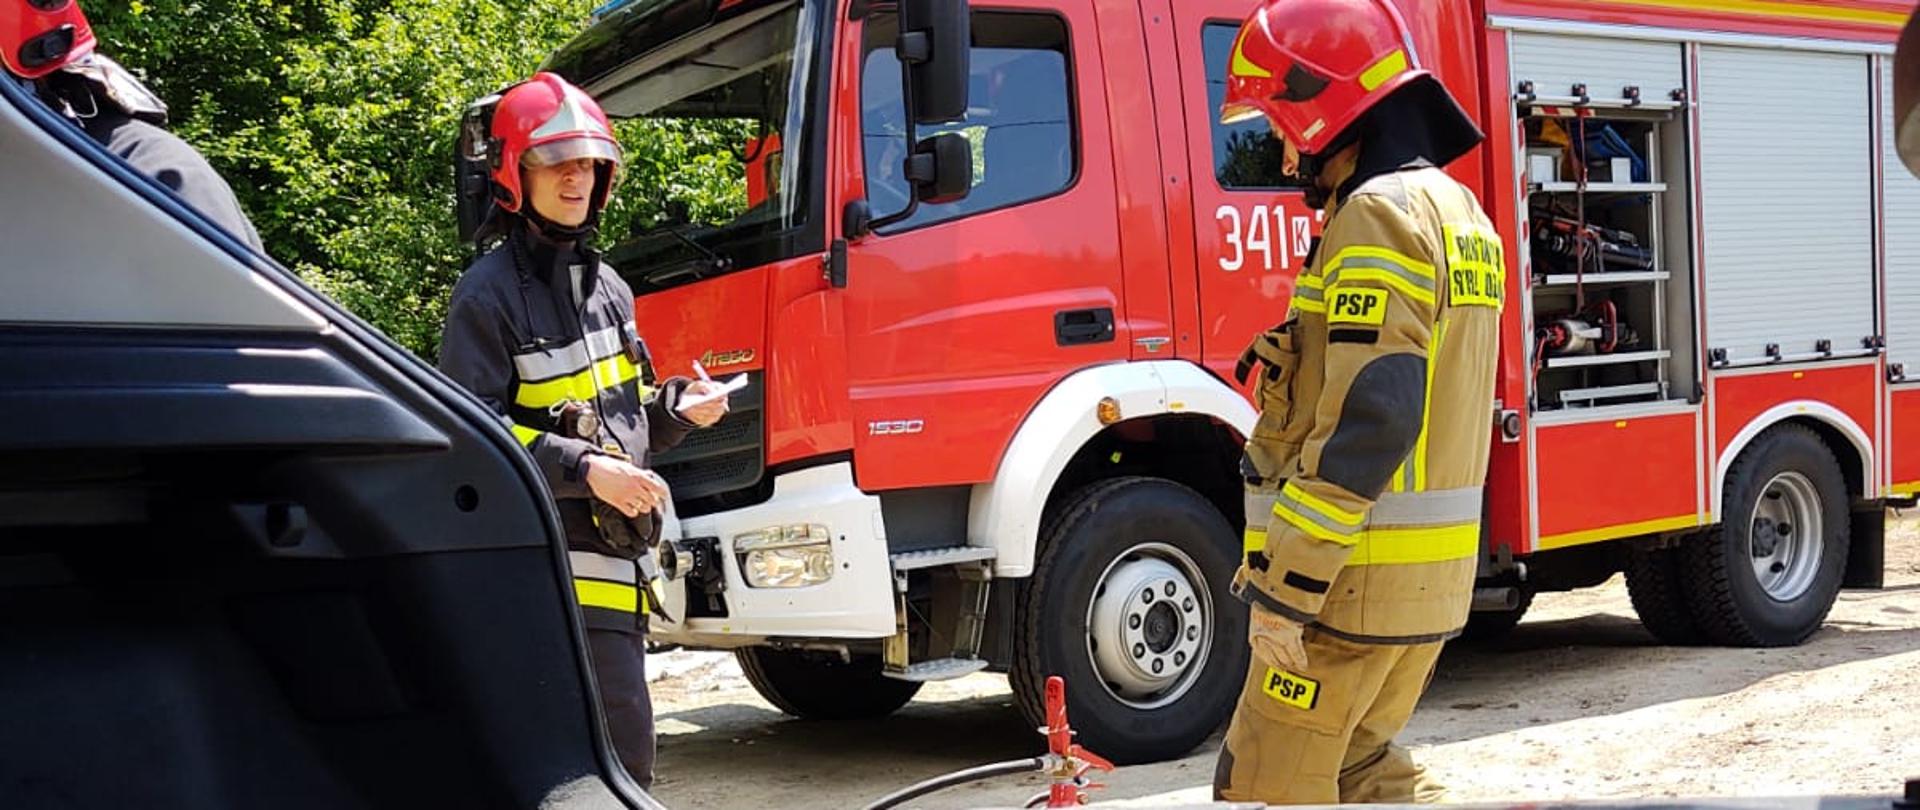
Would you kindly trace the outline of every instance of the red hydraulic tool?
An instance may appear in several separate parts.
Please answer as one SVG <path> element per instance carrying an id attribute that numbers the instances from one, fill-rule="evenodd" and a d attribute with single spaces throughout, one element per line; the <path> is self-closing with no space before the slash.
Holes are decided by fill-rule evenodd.
<path id="1" fill-rule="evenodd" d="M 1025 803 L 1024 807 L 1068 808 L 1081 806 L 1087 802 L 1087 790 L 1104 786 L 1089 781 L 1086 775 L 1089 770 L 1113 771 L 1113 764 L 1073 742 L 1074 733 L 1068 721 L 1064 678 L 1049 675 L 1044 690 L 1047 725 L 1037 730 L 1047 736 L 1049 751 L 1046 755 L 980 766 L 932 778 L 905 788 L 867 805 L 866 810 L 885 810 L 925 795 L 962 784 L 992 777 L 1019 773 L 1040 772 L 1048 774 L 1052 782 L 1049 791 L 1035 796 Z"/>

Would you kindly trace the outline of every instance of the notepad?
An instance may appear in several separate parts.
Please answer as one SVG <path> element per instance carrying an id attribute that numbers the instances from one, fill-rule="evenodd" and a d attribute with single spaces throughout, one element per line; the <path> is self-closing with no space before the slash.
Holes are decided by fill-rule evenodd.
<path id="1" fill-rule="evenodd" d="M 710 402 L 728 397 L 731 393 L 745 388 L 748 383 L 748 376 L 743 373 L 719 384 L 718 389 L 702 395 L 687 394 L 683 393 L 675 407 L 676 411 L 683 412 L 691 408 Z"/>

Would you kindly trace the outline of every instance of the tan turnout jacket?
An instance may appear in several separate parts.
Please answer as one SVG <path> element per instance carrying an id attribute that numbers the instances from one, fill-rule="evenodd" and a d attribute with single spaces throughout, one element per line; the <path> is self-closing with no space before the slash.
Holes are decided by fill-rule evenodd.
<path id="1" fill-rule="evenodd" d="M 1247 562 L 1237 580 L 1242 598 L 1350 641 L 1403 644 L 1439 640 L 1457 634 L 1467 617 L 1480 542 L 1483 486 L 1493 425 L 1492 403 L 1500 316 L 1505 288 L 1504 251 L 1500 238 L 1471 192 L 1437 168 L 1413 168 L 1370 178 L 1330 210 L 1321 246 L 1299 280 L 1286 322 L 1256 339 L 1241 367 L 1243 374 L 1259 367 L 1260 417 L 1247 447 Z"/>

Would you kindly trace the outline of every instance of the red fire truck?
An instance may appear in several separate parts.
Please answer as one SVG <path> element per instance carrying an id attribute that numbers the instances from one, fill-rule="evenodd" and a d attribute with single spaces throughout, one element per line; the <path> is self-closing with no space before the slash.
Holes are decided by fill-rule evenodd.
<path id="1" fill-rule="evenodd" d="M 1245 667 L 1244 616 L 1225 588 L 1241 552 L 1240 445 L 1256 416 L 1232 366 L 1255 333 L 1280 320 L 1321 219 L 1287 183 L 1265 125 L 1217 123 L 1232 42 L 1244 0 L 906 0 L 667 0 L 611 5 L 549 64 L 598 96 L 611 114 L 669 128 L 694 119 L 742 133 L 752 196 L 731 219 L 623 235 L 608 258 L 635 286 L 639 321 L 663 373 L 682 373 L 696 359 L 717 376 L 749 375 L 729 420 L 660 460 L 675 489 L 681 578 L 668 587 L 676 621 L 656 621 L 656 640 L 737 652 L 748 679 L 775 706 L 803 717 L 875 716 L 899 708 L 923 682 L 986 670 L 1009 672 L 1018 705 L 1037 724 L 1045 675 L 1065 675 L 1086 742 L 1123 763 L 1177 755 L 1200 743 L 1228 714 Z M 1792 644 L 1815 631 L 1842 586 L 1878 583 L 1885 505 L 1912 502 L 1920 481 L 1920 185 L 1891 159 L 1889 58 L 1906 3 L 1745 0 L 1402 0 L 1418 59 L 1436 71 L 1488 134 L 1485 146 L 1448 169 L 1477 192 L 1508 240 L 1507 301 L 1474 633 L 1511 628 L 1535 593 L 1594 586 L 1622 572 L 1646 627 L 1669 643 Z"/>

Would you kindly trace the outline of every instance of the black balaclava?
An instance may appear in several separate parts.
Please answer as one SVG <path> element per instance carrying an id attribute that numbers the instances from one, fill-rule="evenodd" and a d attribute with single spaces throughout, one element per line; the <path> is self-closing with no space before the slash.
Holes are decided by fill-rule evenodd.
<path id="1" fill-rule="evenodd" d="M 1417 167 L 1444 167 L 1473 149 L 1485 136 L 1436 79 L 1425 77 L 1413 81 L 1372 107 L 1317 154 L 1300 156 L 1300 173 L 1307 190 L 1307 203 L 1316 208 L 1323 207 L 1330 197 L 1343 200 L 1366 181 L 1380 175 Z M 1318 179 L 1328 158 L 1356 141 L 1361 144 L 1354 172 L 1338 189 L 1326 189 Z"/>

